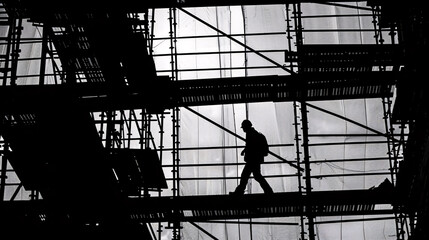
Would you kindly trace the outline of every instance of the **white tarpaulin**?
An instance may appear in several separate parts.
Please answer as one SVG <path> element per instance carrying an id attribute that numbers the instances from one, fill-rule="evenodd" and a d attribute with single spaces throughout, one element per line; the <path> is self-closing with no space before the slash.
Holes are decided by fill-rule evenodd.
<path id="1" fill-rule="evenodd" d="M 281 65 L 285 64 L 285 50 L 297 50 L 293 39 L 289 47 L 286 32 L 287 26 L 285 5 L 260 6 L 226 7 L 185 9 L 221 32 L 217 32 L 185 13 L 177 11 L 177 66 L 179 70 L 178 80 L 186 80 L 243 76 L 284 75 L 289 74 L 265 59 L 222 35 L 222 31 Z M 383 106 L 381 98 L 331 101 L 311 102 L 314 106 L 325 109 L 352 121 L 339 118 L 331 114 L 308 107 L 309 134 L 314 136 L 309 139 L 311 160 L 317 162 L 311 165 L 311 176 L 321 176 L 311 179 L 313 191 L 334 190 L 367 189 L 380 183 L 389 175 L 388 149 L 384 137 L 363 135 L 386 131 L 383 116 Z M 188 150 L 180 152 L 180 178 L 180 195 L 201 195 L 226 194 L 236 188 L 243 165 L 243 160 L 239 153 L 245 142 L 183 108 L 180 117 L 180 143 L 183 148 L 203 148 L 199 150 Z M 258 103 L 193 107 L 193 109 L 231 131 L 244 137 L 240 124 L 245 117 L 252 121 L 256 129 L 266 135 L 270 144 L 283 146 L 272 147 L 271 151 L 288 160 L 296 160 L 296 152 L 293 102 L 278 103 Z M 302 19 L 304 31 L 304 44 L 375 44 L 374 32 L 368 31 L 374 27 L 365 4 L 350 3 L 353 8 L 315 4 L 302 4 L 302 16 L 313 16 Z M 352 220 L 369 218 L 366 216 L 346 217 L 319 217 L 315 219 L 316 239 L 360 239 L 395 239 L 395 220 L 363 221 Z M 202 223 L 198 224 L 219 239 L 300 239 L 300 227 L 296 225 L 280 225 Z M 262 173 L 276 192 L 299 191 L 295 169 L 273 156 L 268 156 L 262 168 Z M 184 239 L 211 239 L 206 235 L 186 222 L 182 231 Z M 170 44 L 166 41 L 155 41 L 154 54 L 168 53 Z M 170 58 L 157 56 L 157 70 L 170 70 Z M 253 221 L 299 223 L 299 218 L 274 218 L 270 219 L 253 219 Z M 155 26 L 155 37 L 168 36 L 169 26 L 165 23 L 164 28 Z M 260 186 L 253 179 L 248 186 L 248 193 L 262 193 Z M 156 11 L 157 23 L 168 19 L 168 10 Z M 238 146 L 238 148 L 206 149 L 206 147 Z M 384 161 L 357 160 L 385 157 Z M 336 134 L 336 137 L 327 137 L 320 134 Z M 331 15 L 332 17 L 314 17 L 317 15 Z M 369 128 L 356 125 L 351 121 L 357 122 Z M 353 158 L 357 161 L 341 161 Z M 229 165 L 236 162 L 241 165 Z M 343 144 L 352 142 L 357 144 Z"/>
<path id="2" fill-rule="evenodd" d="M 156 9 L 155 15 L 153 51 L 158 75 L 171 75 L 172 63 L 177 64 L 178 74 L 176 80 L 190 81 L 199 79 L 270 75 L 288 75 L 289 73 L 250 50 L 255 49 L 281 66 L 285 65 L 285 50 L 296 51 L 296 39 L 292 30 L 290 42 L 286 33 L 288 27 L 287 14 L 292 15 L 292 5 L 288 11 L 285 5 L 268 5 L 264 6 L 240 6 L 185 9 L 222 32 L 216 31 L 180 10 L 175 11 L 176 29 L 172 28 L 168 9 Z M 308 115 L 310 152 L 311 168 L 313 191 L 363 189 L 378 185 L 389 175 L 388 146 L 385 138 L 378 136 L 364 136 L 375 132 L 386 132 L 382 99 L 357 99 L 314 102 L 309 103 L 344 118 L 338 117 L 309 106 Z M 180 196 L 229 194 L 237 186 L 244 162 L 240 155 L 244 142 L 221 128 L 203 119 L 183 107 L 180 111 L 180 147 L 185 149 L 180 151 Z M 196 111 L 225 128 L 241 136 L 246 136 L 240 127 L 241 121 L 247 118 L 252 121 L 255 129 L 265 134 L 271 147 L 271 151 L 285 159 L 295 161 L 302 142 L 297 146 L 295 140 L 296 136 L 294 106 L 292 102 L 264 102 L 260 103 L 218 105 L 193 107 Z M 363 1 L 347 7 L 316 4 L 302 4 L 302 16 L 311 16 L 302 20 L 304 44 L 375 44 L 374 31 L 366 31 L 374 28 L 370 11 L 366 9 Z M 252 219 L 253 225 L 246 219 L 231 223 L 197 223 L 218 239 L 268 240 L 287 239 L 301 239 L 300 217 L 288 218 Z M 316 239 L 343 240 L 367 240 L 396 239 L 394 220 L 362 221 L 369 216 L 354 216 L 350 217 L 316 217 L 315 222 Z M 271 155 L 267 157 L 261 171 L 275 192 L 299 192 L 297 170 L 281 160 Z M 183 222 L 182 237 L 187 240 L 212 239 L 190 224 Z M 24 62 L 19 64 L 18 75 L 30 75 L 38 73 L 40 65 Z M 167 149 L 172 149 L 172 126 L 167 116 L 165 121 L 163 146 Z M 40 54 L 40 44 L 22 45 L 21 57 L 31 58 L 36 53 Z M 247 193 L 262 193 L 260 186 L 253 180 L 248 183 Z M 171 154 L 163 152 L 163 165 L 172 166 Z M 19 84 L 37 83 L 38 79 L 33 77 L 19 79 Z M 170 189 L 172 175 L 170 167 L 164 167 Z M 171 48 L 171 32 L 175 32 L 177 41 L 175 48 Z M 171 239 L 171 232 L 163 227 L 163 239 Z M 25 32 L 24 36 L 40 36 L 40 31 Z M 249 47 L 245 47 L 222 35 L 227 34 Z M 159 142 L 159 132 L 153 129 L 155 142 Z M 368 129 L 347 120 L 347 118 L 368 127 Z M 162 195 L 172 195 L 169 188 Z M 177 58 L 172 57 L 170 53 L 177 53 Z M 292 17 L 289 24 L 295 26 Z M 321 134 L 336 134 L 329 137 Z M 298 123 L 300 113 L 297 106 Z M 301 125 L 297 132 L 301 134 Z M 386 44 L 390 41 L 386 36 Z M 268 224 L 272 222 L 284 224 Z M 352 159 L 356 161 L 341 161 Z M 332 31 L 338 29 L 345 31 Z"/>

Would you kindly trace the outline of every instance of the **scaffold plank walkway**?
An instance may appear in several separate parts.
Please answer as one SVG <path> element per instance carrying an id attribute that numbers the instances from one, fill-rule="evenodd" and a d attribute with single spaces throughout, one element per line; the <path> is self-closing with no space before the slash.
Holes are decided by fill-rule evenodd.
<path id="1" fill-rule="evenodd" d="M 169 82 L 162 93 L 166 99 L 159 99 L 154 102 L 164 102 L 162 107 L 167 108 L 178 106 L 193 106 L 257 102 L 279 102 L 304 100 L 308 101 L 387 97 L 392 96 L 394 83 L 393 75 L 398 73 L 388 72 L 372 72 L 370 73 L 340 74 L 332 74 L 328 73 L 311 76 L 306 76 L 307 81 L 301 81 L 301 76 L 272 76 L 242 77 L 222 79 L 212 79 Z M 39 108 L 50 99 L 63 99 L 67 97 L 76 97 L 75 102 L 84 109 L 92 112 L 120 109 L 129 109 L 144 108 L 155 101 L 146 98 L 143 93 L 135 92 L 131 89 L 122 89 L 120 96 L 109 96 L 110 90 L 104 86 L 95 84 L 78 84 L 74 86 L 59 85 L 31 86 L 8 86 L 0 88 L 0 108 L 6 113 L 27 113 Z"/>
<path id="2" fill-rule="evenodd" d="M 157 197 L 129 198 L 122 201 L 123 205 L 118 207 L 128 211 L 129 217 L 132 221 L 142 222 L 175 221 L 200 221 L 226 219 L 261 218 L 272 217 L 283 217 L 300 216 L 310 214 L 314 216 L 372 215 L 393 214 L 395 202 L 393 192 L 372 190 L 349 190 L 345 191 L 328 191 L 312 192 L 309 196 L 297 192 L 266 194 L 248 194 L 240 196 L 222 195 L 189 196 L 171 197 Z M 8 209 L 5 213 L 9 212 L 15 214 L 30 217 L 35 220 L 42 217 L 44 221 L 50 217 L 46 213 L 48 206 L 41 200 L 36 201 L 26 201 L 4 202 L 0 204 L 1 209 Z"/>
<path id="3" fill-rule="evenodd" d="M 253 194 L 238 196 L 221 195 L 207 196 L 158 197 L 135 199 L 130 199 L 128 203 L 130 207 L 130 217 L 136 220 L 147 222 L 166 221 L 178 220 L 179 221 L 199 221 L 221 219 L 257 218 L 276 217 L 284 217 L 305 215 L 310 213 L 316 216 L 362 215 L 381 214 L 393 214 L 392 201 L 393 197 L 391 192 L 387 192 L 368 190 L 349 190 L 347 191 L 328 191 L 314 192 L 309 195 L 304 195 L 297 192 L 283 193 L 276 193 L 271 195 L 261 194 Z"/>
<path id="4" fill-rule="evenodd" d="M 211 79 L 187 81 L 178 81 L 173 83 L 174 89 L 176 93 L 177 105 L 182 106 L 190 106 L 220 104 L 238 103 L 261 102 L 274 101 L 272 102 L 308 100 L 309 101 L 364 98 L 372 98 L 387 97 L 392 95 L 394 83 L 393 76 L 394 72 L 372 72 L 350 73 L 345 72 L 341 73 L 327 73 L 281 76 L 266 76 L 217 79 Z"/>

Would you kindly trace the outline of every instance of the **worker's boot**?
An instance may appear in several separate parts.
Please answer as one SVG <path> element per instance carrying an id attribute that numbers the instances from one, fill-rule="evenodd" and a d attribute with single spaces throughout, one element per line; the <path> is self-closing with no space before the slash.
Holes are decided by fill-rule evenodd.
<path id="1" fill-rule="evenodd" d="M 236 191 L 230 192 L 229 193 L 230 195 L 239 196 L 244 195 L 244 189 L 241 189 L 243 188 L 239 185 L 235 190 Z"/>

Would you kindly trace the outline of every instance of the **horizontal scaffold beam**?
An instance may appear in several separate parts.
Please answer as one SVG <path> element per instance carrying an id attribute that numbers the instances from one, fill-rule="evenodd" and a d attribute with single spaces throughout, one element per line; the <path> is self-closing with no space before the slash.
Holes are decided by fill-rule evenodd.
<path id="1" fill-rule="evenodd" d="M 322 73 L 318 72 L 284 76 L 274 76 L 242 77 L 227 79 L 211 79 L 192 81 L 179 81 L 174 83 L 176 88 L 178 106 L 190 106 L 220 104 L 237 103 L 263 102 L 308 101 L 350 99 L 387 97 L 392 95 L 395 77 L 393 72 L 327 73 Z"/>
<path id="2" fill-rule="evenodd" d="M 369 190 L 350 190 L 348 191 L 329 191 L 313 192 L 309 195 L 302 194 L 298 192 L 280 193 L 276 193 L 271 195 L 263 194 L 254 194 L 238 196 L 219 195 L 211 196 L 186 196 L 173 198 L 169 197 L 153 198 L 130 199 L 128 203 L 130 207 L 130 214 L 132 218 L 147 222 L 158 221 L 176 220 L 183 221 L 198 221 L 222 219 L 259 218 L 300 216 L 310 211 L 316 216 L 368 215 L 377 214 L 393 214 L 393 192 L 389 191 Z"/>
<path id="3" fill-rule="evenodd" d="M 117 206 L 124 210 L 132 220 L 139 222 L 178 221 L 201 221 L 221 219 L 232 219 L 278 217 L 288 217 L 305 215 L 309 211 L 316 216 L 370 215 L 389 214 L 394 214 L 394 206 L 398 203 L 393 191 L 380 190 L 363 190 L 329 191 L 313 192 L 309 195 L 302 194 L 297 192 L 266 194 L 252 194 L 239 196 L 223 195 L 192 196 L 129 198 L 123 200 L 123 206 Z M 42 200 L 34 201 L 2 202 L 0 208 L 6 214 L 22 215 L 37 220 L 39 215 L 45 220 L 49 220 L 50 216 L 45 213 L 51 207 Z M 71 211 L 69 216 L 74 216 Z"/>
<path id="4" fill-rule="evenodd" d="M 146 108 L 151 105 L 160 104 L 154 107 L 166 108 L 188 106 L 260 102 L 310 101 L 386 97 L 392 96 L 396 72 L 362 72 L 360 73 L 311 73 L 283 76 L 265 76 L 176 81 L 165 81 L 165 85 L 155 87 L 151 85 L 138 92 L 131 88 L 124 87 L 119 89 L 112 89 L 103 84 L 91 83 L 85 83 L 69 85 L 46 85 L 8 86 L 0 87 L 0 110 L 4 113 L 27 113 L 37 111 L 46 107 L 52 108 L 56 106 L 61 107 L 64 101 L 73 102 L 76 106 L 93 112 L 111 110 Z"/>

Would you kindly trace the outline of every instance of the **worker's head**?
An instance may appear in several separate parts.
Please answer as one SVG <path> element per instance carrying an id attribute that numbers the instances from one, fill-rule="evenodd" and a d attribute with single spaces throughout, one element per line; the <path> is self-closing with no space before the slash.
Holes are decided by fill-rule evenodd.
<path id="1" fill-rule="evenodd" d="M 246 132 L 248 132 L 246 131 L 252 128 L 252 123 L 248 120 L 246 119 L 242 121 L 241 127 L 245 133 Z"/>

